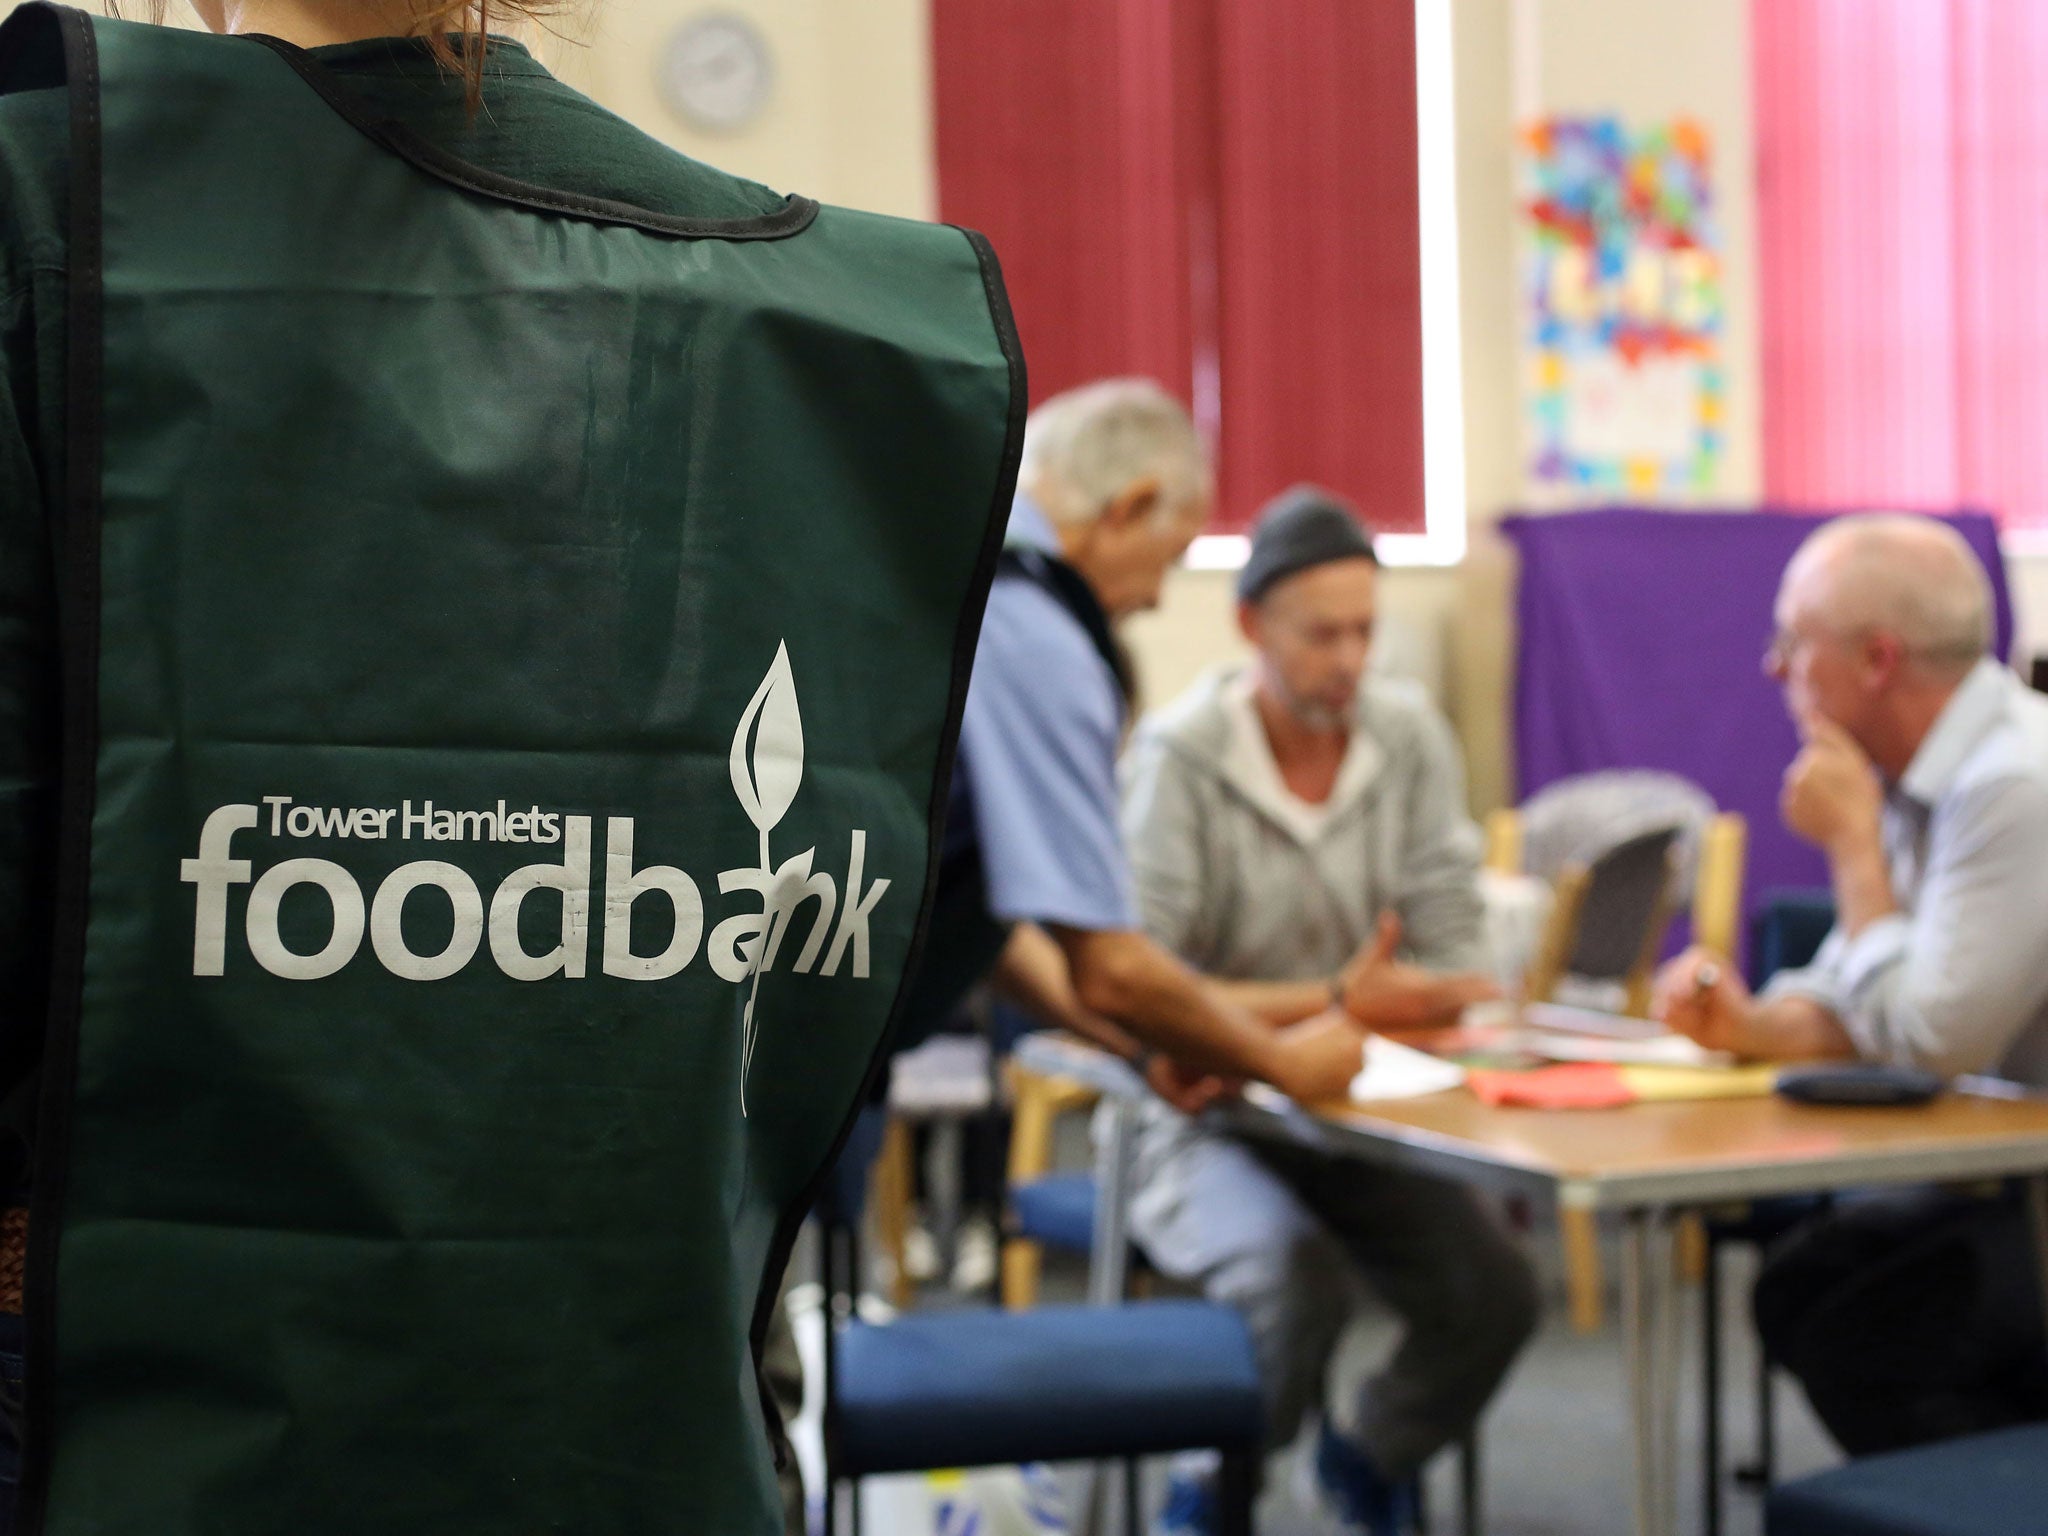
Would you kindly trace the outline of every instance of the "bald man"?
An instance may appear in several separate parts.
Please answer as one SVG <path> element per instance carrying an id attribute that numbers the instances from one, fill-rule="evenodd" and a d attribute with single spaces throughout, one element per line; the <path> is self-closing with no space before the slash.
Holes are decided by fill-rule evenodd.
<path id="1" fill-rule="evenodd" d="M 1781 809 L 1788 825 L 1827 856 L 1838 921 L 1809 968 L 1781 974 L 1756 998 L 1723 966 L 1701 986 L 1704 954 L 1684 954 L 1660 975 L 1655 1006 L 1670 1026 L 1709 1046 L 1764 1060 L 1860 1058 L 1956 1073 L 1992 1073 L 2048 1089 L 2048 704 L 1989 655 L 1992 626 L 1990 583 L 1975 556 L 1951 527 L 1929 518 L 1873 514 L 1828 522 L 1799 548 L 1781 581 L 1766 669 L 1781 684 L 1804 745 L 1785 775 Z M 1773 1254 L 1756 1287 L 1756 1317 L 1767 1346 L 1800 1377 L 1817 1412 L 1846 1451 L 1860 1455 L 2048 1416 L 2048 1378 L 2039 1283 L 2022 1212 L 2014 1201 L 1911 1191 L 1854 1197 L 1794 1235 Z"/>

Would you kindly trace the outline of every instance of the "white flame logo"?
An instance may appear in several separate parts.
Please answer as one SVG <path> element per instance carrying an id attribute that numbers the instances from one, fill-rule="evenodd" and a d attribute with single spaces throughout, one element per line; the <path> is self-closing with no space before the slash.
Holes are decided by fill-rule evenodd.
<path id="1" fill-rule="evenodd" d="M 775 658 L 739 721 L 729 759 L 731 781 L 739 801 L 759 832 L 761 869 L 768 886 L 764 895 L 771 928 L 778 908 L 790 895 L 774 888 L 775 867 L 771 861 L 769 834 L 787 812 L 802 782 L 804 749 L 801 716 L 786 644 L 779 643 Z M 750 990 L 743 1014 L 743 1048 L 741 1070 L 741 1109 L 745 1114 L 745 1086 L 756 1039 L 755 1008 L 766 945 L 766 931 L 753 943 Z"/>

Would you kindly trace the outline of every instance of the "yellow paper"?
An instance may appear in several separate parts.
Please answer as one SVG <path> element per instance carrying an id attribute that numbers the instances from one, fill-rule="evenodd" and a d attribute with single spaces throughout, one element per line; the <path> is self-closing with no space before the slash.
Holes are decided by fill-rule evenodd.
<path id="1" fill-rule="evenodd" d="M 1766 1096 L 1774 1090 L 1778 1069 L 1768 1065 L 1704 1068 L 1687 1068 L 1631 1065 L 1618 1068 L 1625 1082 L 1641 1101 L 1649 1101 L 1751 1097 Z"/>

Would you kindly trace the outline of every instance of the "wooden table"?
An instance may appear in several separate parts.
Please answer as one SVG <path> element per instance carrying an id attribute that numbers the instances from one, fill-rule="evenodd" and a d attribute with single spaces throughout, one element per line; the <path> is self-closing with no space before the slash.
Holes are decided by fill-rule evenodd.
<path id="1" fill-rule="evenodd" d="M 1972 1080 L 1924 1107 L 1819 1108 L 1772 1097 L 1649 1103 L 1602 1111 L 1490 1108 L 1464 1089 L 1366 1106 L 1342 1103 L 1305 1108 L 1257 1089 L 1244 1102 L 1210 1111 L 1219 1125 L 1250 1138 L 1280 1138 L 1346 1156 L 1500 1190 L 1551 1198 L 1563 1207 L 1615 1213 L 1625 1225 L 1624 1312 L 1635 1471 L 1636 1527 L 1641 1536 L 1670 1536 L 1675 1528 L 1678 1358 L 1675 1235 L 1679 1218 L 1692 1210 L 1767 1196 L 1883 1185 L 2026 1177 L 2037 1250 L 2048 1294 L 2048 1100 Z M 1105 1299 L 1121 1294 L 1128 1204 L 1129 1108 L 1145 1090 L 1123 1064 L 1076 1042 L 1040 1035 L 1020 1043 L 1018 1057 L 1032 1070 L 1081 1078 L 1103 1089 L 1119 1107 L 1101 1144 L 1093 1294 Z"/>

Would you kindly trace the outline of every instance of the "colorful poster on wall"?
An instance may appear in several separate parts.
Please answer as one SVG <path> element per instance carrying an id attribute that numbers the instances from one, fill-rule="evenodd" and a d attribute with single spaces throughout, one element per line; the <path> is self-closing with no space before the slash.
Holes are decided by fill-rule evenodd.
<path id="1" fill-rule="evenodd" d="M 1631 133 L 1614 117 L 1560 117 L 1541 120 L 1523 133 L 1524 309 L 1527 318 L 1531 451 L 1529 468 L 1535 491 L 1569 499 L 1611 499 L 1614 495 L 1691 500 L 1714 491 L 1725 438 L 1725 374 L 1720 350 L 1723 310 L 1706 132 L 1688 118 Z"/>

